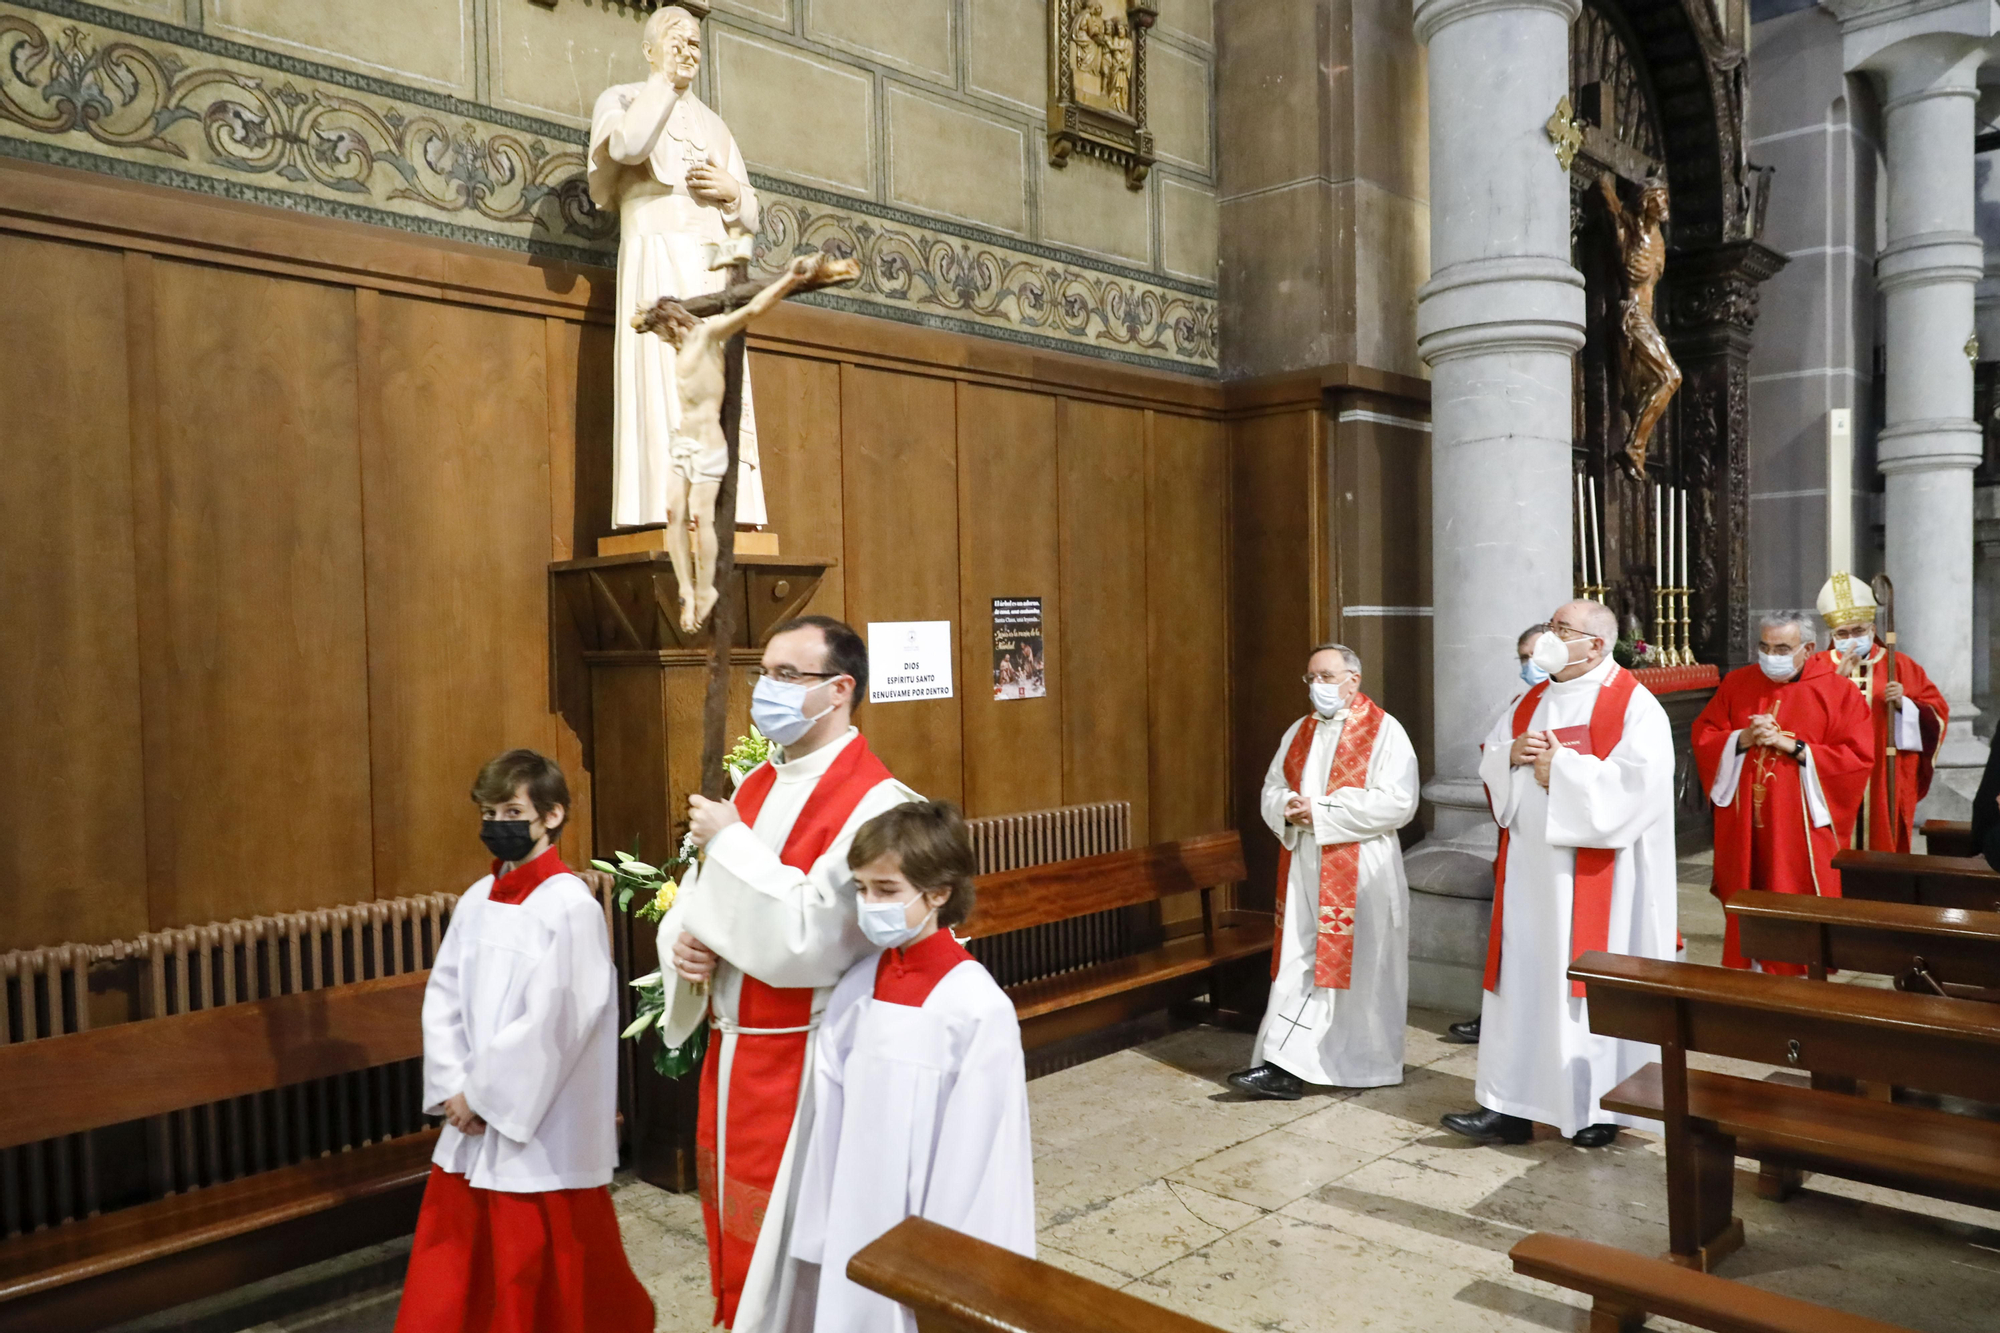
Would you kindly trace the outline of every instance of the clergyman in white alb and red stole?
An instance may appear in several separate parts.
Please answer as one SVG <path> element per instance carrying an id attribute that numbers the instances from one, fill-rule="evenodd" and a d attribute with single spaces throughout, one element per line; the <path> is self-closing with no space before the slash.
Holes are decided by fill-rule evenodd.
<path id="1" fill-rule="evenodd" d="M 694 987 L 672 972 L 661 1036 L 671 1047 L 686 1039 L 710 1010 L 711 1034 L 700 1089 L 697 1155 L 718 1324 L 757 1333 L 789 1327 L 795 1293 L 787 1289 L 789 1236 L 800 1166 L 812 1126 L 812 1062 L 817 1029 L 832 986 L 871 949 L 857 923 L 847 850 L 859 826 L 893 806 L 921 798 L 895 780 L 852 727 L 843 738 L 790 762 L 760 765 L 744 778 L 733 799 L 743 823 L 727 827 L 707 844 L 704 864 L 689 878 L 661 926 L 661 956 L 687 930 L 722 958 L 708 988 Z"/>
<path id="2" fill-rule="evenodd" d="M 1252 1057 L 1257 1066 L 1273 1065 L 1307 1083 L 1348 1087 L 1395 1085 L 1402 1080 L 1408 981 L 1407 885 L 1397 831 L 1415 817 L 1419 796 L 1419 763 L 1404 727 L 1359 689 L 1329 713 L 1311 712 L 1286 731 L 1266 776 L 1261 801 L 1262 816 L 1282 845 L 1278 877 L 1272 989 Z M 1301 795 L 1310 803 L 1310 828 L 1288 819 L 1287 802 Z"/>

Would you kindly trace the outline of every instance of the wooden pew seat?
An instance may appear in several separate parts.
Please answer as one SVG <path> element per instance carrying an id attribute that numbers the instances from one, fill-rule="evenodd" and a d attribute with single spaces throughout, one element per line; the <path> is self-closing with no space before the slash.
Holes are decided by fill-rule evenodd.
<path id="1" fill-rule="evenodd" d="M 1905 1333 L 1897 1326 L 1732 1281 L 1598 1243 L 1537 1232 L 1517 1243 L 1509 1253 L 1516 1273 L 1591 1296 L 1593 1304 L 1589 1333 L 1638 1333 L 1648 1315 L 1657 1315 L 1717 1333 Z"/>
<path id="2" fill-rule="evenodd" d="M 0 1241 L 0 1326 L 12 1333 L 74 1333 L 118 1323 L 412 1231 L 438 1132 L 428 1130 L 301 1162 Z M 103 1128 L 421 1056 L 420 1011 L 428 972 L 417 972 L 0 1047 L 0 1087 L 35 1089 L 35 1096 L 0 1097 L 0 1148 Z"/>
<path id="3" fill-rule="evenodd" d="M 1841 876 L 1841 897 L 1848 899 L 1903 903 L 1978 911 L 2000 911 L 2000 874 L 1992 870 L 1981 857 L 1930 856 L 1846 849 L 1837 852 L 1832 863 Z"/>
<path id="4" fill-rule="evenodd" d="M 1725 910 L 1737 920 L 1744 952 L 1748 957 L 1806 965 L 1809 976 L 1822 981 L 1830 971 L 1852 971 L 1896 977 L 1900 989 L 1972 999 L 2000 1000 L 2000 913 L 1892 902 L 1748 891 L 1733 896 Z"/>
<path id="5" fill-rule="evenodd" d="M 978 939 L 1190 893 L 1201 895 L 1201 932 L 1168 939 L 1140 952 L 1006 987 L 1021 1020 L 1024 1045 L 1029 1049 L 1158 1009 L 1210 987 L 1253 982 L 1262 973 L 1253 961 L 1269 956 L 1275 931 L 1269 915 L 1220 913 L 1212 901 L 1214 891 L 1241 881 L 1245 872 L 1240 836 L 1232 830 L 1148 847 L 980 876 L 973 916 L 957 932 L 964 938 Z"/>

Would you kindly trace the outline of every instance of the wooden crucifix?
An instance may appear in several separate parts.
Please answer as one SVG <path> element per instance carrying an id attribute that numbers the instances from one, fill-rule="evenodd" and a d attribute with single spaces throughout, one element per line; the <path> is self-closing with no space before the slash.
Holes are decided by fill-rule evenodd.
<path id="1" fill-rule="evenodd" d="M 673 447 L 668 543 L 679 586 L 682 630 L 691 634 L 712 616 L 709 670 L 704 707 L 701 793 L 712 800 L 726 799 L 725 755 L 729 657 L 735 631 L 733 603 L 716 592 L 734 576 L 735 518 L 747 326 L 791 294 L 855 281 L 860 269 L 856 261 L 815 254 L 796 258 L 769 284 L 747 280 L 747 264 L 733 266 L 734 281 L 721 292 L 679 300 L 665 297 L 633 315 L 634 329 L 660 335 L 674 345 L 681 416 Z"/>

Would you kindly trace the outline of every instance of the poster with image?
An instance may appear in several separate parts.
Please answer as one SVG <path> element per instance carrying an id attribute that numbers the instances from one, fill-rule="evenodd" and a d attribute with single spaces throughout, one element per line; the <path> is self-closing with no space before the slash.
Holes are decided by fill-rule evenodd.
<path id="1" fill-rule="evenodd" d="M 1047 692 L 1044 665 L 1042 598 L 995 598 L 992 602 L 994 699 L 999 700 L 1042 698 Z"/>

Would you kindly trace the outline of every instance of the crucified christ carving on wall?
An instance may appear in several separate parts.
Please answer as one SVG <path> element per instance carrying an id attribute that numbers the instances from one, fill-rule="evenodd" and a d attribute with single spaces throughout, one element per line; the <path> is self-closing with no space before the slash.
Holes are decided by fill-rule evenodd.
<path id="1" fill-rule="evenodd" d="M 1666 250 L 1662 225 L 1670 214 L 1666 186 L 1654 179 L 1644 187 L 1636 216 L 1622 205 L 1613 177 L 1607 172 L 1598 181 L 1616 231 L 1626 292 L 1621 307 L 1620 377 L 1630 426 L 1620 463 L 1631 477 L 1643 476 L 1648 444 L 1653 431 L 1682 382 L 1682 376 L 1669 351 L 1655 319 L 1655 293 L 1664 269 Z"/>

